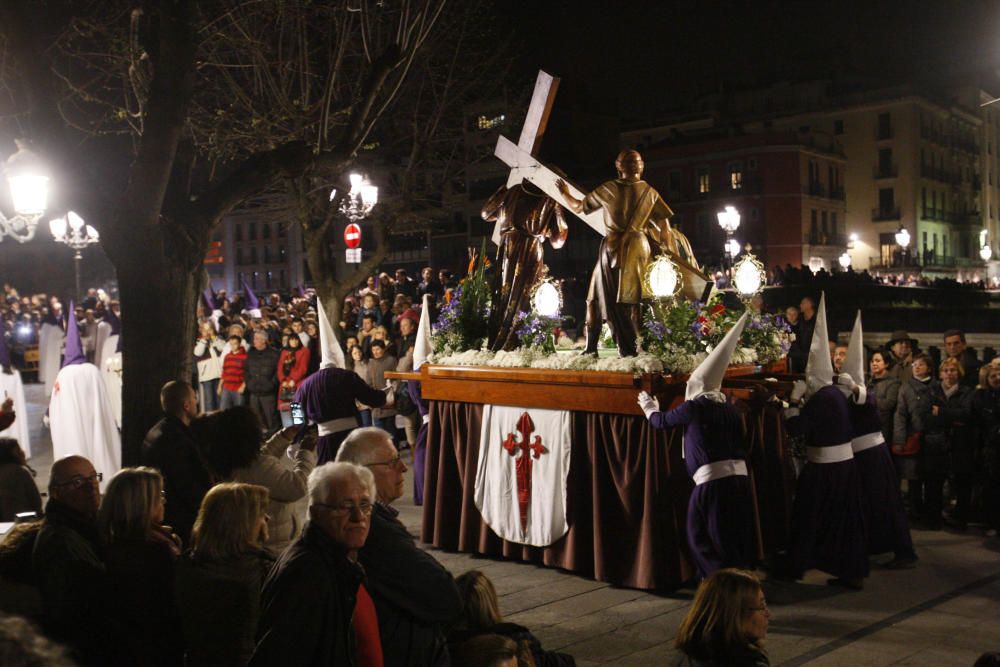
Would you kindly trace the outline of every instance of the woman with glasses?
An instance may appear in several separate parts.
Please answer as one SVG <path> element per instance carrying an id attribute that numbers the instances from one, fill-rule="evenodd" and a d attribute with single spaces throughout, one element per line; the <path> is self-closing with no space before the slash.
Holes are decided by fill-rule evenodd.
<path id="1" fill-rule="evenodd" d="M 304 522 L 305 506 L 299 502 L 306 496 L 308 475 L 316 465 L 316 438 L 312 430 L 293 451 L 290 468 L 281 459 L 302 427 L 294 426 L 279 431 L 266 442 L 262 442 L 260 422 L 254 413 L 246 406 L 239 406 L 223 411 L 204 415 L 193 421 L 191 427 L 196 439 L 204 450 L 212 470 L 220 480 L 260 485 L 266 488 L 270 495 L 269 512 L 271 519 L 265 548 L 275 556 L 279 555 L 301 531 Z"/>
<path id="2" fill-rule="evenodd" d="M 181 618 L 187 665 L 191 667 L 214 665 L 246 665 L 254 649 L 259 613 L 261 588 L 274 559 L 263 547 L 268 537 L 268 514 L 269 494 L 266 488 L 256 485 L 224 482 L 212 488 L 203 499 L 192 533 L 191 548 L 178 563 L 175 585 L 175 595 Z"/>
<path id="3" fill-rule="evenodd" d="M 761 585 L 755 575 L 749 571 L 729 568 L 716 571 L 701 582 L 686 616 L 681 622 L 675 642 L 675 650 L 666 664 L 672 667 L 723 665 L 730 667 L 758 667 L 770 665 L 769 659 L 762 646 L 767 634 L 770 616 Z"/>
<path id="4" fill-rule="evenodd" d="M 121 469 L 109 482 L 98 513 L 98 529 L 105 548 L 110 615 L 120 628 L 126 649 L 136 665 L 179 665 L 181 658 L 179 617 L 173 601 L 174 568 L 181 549 L 180 539 L 167 527 L 162 525 L 165 501 L 162 476 L 153 468 L 139 467 Z"/>

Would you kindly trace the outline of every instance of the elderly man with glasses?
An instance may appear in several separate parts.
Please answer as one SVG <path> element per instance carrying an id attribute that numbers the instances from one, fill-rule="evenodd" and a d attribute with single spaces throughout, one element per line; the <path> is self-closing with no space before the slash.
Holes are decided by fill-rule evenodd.
<path id="1" fill-rule="evenodd" d="M 367 539 L 376 491 L 374 476 L 367 468 L 349 463 L 335 462 L 316 467 L 309 476 L 310 520 L 301 536 L 292 543 L 271 570 L 263 586 L 261 616 L 258 627 L 258 642 L 250 664 L 263 666 L 282 665 L 310 666 L 380 664 L 381 654 L 375 608 L 366 589 L 364 570 L 358 562 L 358 553 Z"/>
<path id="2" fill-rule="evenodd" d="M 99 483 L 103 478 L 89 460 L 80 456 L 68 456 L 52 464 L 45 515 L 32 554 L 32 568 L 41 591 L 46 635 L 77 650 L 82 664 L 101 664 L 109 658 L 107 642 L 107 617 L 102 609 L 106 608 L 104 590 L 106 572 L 100 548 L 96 520 L 100 500 Z"/>
<path id="3" fill-rule="evenodd" d="M 406 468 L 389 434 L 377 427 L 357 428 L 345 439 L 337 456 L 337 461 L 346 461 L 366 467 L 374 474 L 377 496 L 368 539 L 359 554 L 369 578 L 368 586 L 377 610 L 385 666 L 447 664 L 444 629 L 462 612 L 462 602 L 452 575 L 428 553 L 417 546 L 413 537 L 397 517 L 398 512 L 390 505 L 403 495 Z"/>

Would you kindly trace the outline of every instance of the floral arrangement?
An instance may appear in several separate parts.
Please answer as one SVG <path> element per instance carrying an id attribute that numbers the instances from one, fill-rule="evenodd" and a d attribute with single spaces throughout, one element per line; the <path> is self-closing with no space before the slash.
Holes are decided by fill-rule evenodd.
<path id="1" fill-rule="evenodd" d="M 437 322 L 433 325 L 432 344 L 434 352 L 438 354 L 450 354 L 465 350 L 478 350 L 485 342 L 488 332 L 488 323 L 491 307 L 491 290 L 486 274 L 488 262 L 485 256 L 485 240 L 482 250 L 470 264 L 470 274 L 451 292 L 451 297 L 441 309 Z"/>
<path id="2" fill-rule="evenodd" d="M 518 312 L 514 329 L 522 345 L 517 350 L 494 353 L 481 349 L 486 339 L 490 306 L 489 289 L 485 275 L 485 263 L 479 260 L 442 310 L 432 334 L 433 363 L 470 366 L 519 367 L 571 370 L 597 370 L 627 372 L 657 372 L 690 373 L 722 339 L 744 312 L 727 307 L 718 294 L 705 303 L 680 299 L 668 302 L 654 301 L 644 310 L 641 335 L 641 353 L 634 357 L 598 357 L 570 352 L 556 353 L 554 335 L 560 323 L 558 318 L 543 317 L 534 312 Z M 753 312 L 747 323 L 732 360 L 734 364 L 769 364 L 781 359 L 788 351 L 791 341 L 791 328 L 782 317 Z M 600 340 L 605 347 L 614 347 L 606 323 Z"/>
<path id="3" fill-rule="evenodd" d="M 559 326 L 562 320 L 558 317 L 545 317 L 533 311 L 529 312 L 521 311 L 516 314 L 514 321 L 515 333 L 520 341 L 522 347 L 537 349 L 550 353 L 555 353 L 555 331 Z"/>

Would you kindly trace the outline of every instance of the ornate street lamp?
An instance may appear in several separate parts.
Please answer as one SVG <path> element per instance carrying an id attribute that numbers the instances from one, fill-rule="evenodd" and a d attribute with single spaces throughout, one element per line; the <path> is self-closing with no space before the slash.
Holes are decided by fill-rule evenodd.
<path id="1" fill-rule="evenodd" d="M 901 257 L 903 266 L 906 266 L 907 262 L 908 248 L 911 238 L 909 232 L 901 225 L 895 236 L 896 243 L 901 247 Z"/>
<path id="2" fill-rule="evenodd" d="M 739 253 L 739 244 L 733 238 L 733 234 L 739 229 L 741 216 L 735 207 L 727 205 L 723 211 L 717 213 L 718 223 L 720 227 L 726 234 L 726 238 L 725 249 L 730 258 L 730 265 L 732 265 L 732 261 Z M 731 249 L 735 243 L 735 252 Z"/>
<path id="3" fill-rule="evenodd" d="M 841 267 L 846 271 L 851 265 L 852 261 L 849 253 L 845 250 L 838 258 L 838 262 Z"/>
<path id="4" fill-rule="evenodd" d="M 73 211 L 69 211 L 65 217 L 51 220 L 49 226 L 55 241 L 66 245 L 75 251 L 74 260 L 76 291 L 77 300 L 82 297 L 81 289 L 80 265 L 82 258 L 82 249 L 99 241 L 99 234 L 95 228 L 86 224 L 82 218 Z"/>
<path id="5" fill-rule="evenodd" d="M 27 148 L 24 142 L 16 140 L 18 151 L 7 160 L 4 169 L 10 189 L 15 215 L 9 218 L 0 211 L 0 242 L 5 235 L 21 243 L 31 240 L 34 236 L 38 221 L 44 212 L 47 204 L 49 178 L 44 167 L 36 155 Z"/>
<path id="6" fill-rule="evenodd" d="M 984 262 L 989 261 L 992 256 L 992 250 L 988 242 L 988 230 L 984 229 L 980 233 L 980 244 L 981 248 L 979 253 L 981 258 Z"/>
<path id="7" fill-rule="evenodd" d="M 353 222 L 361 220 L 368 216 L 378 201 L 378 188 L 369 182 L 366 176 L 353 172 L 350 176 L 351 189 L 340 204 L 340 212 Z M 330 201 L 334 200 L 337 191 L 333 188 L 330 195 Z"/>
<path id="8" fill-rule="evenodd" d="M 825 264 L 823 258 L 816 256 L 809 257 L 808 266 L 812 273 L 815 275 L 824 268 Z"/>

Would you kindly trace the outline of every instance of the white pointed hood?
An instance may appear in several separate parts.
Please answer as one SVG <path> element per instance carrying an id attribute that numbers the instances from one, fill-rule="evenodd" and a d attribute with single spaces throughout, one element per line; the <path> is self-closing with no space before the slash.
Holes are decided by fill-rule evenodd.
<path id="1" fill-rule="evenodd" d="M 319 347 L 321 355 L 320 369 L 333 367 L 342 369 L 346 367 L 343 351 L 330 323 L 321 300 L 317 296 L 317 310 L 319 329 Z"/>
<path id="2" fill-rule="evenodd" d="M 865 382 L 865 368 L 862 323 L 860 310 L 859 310 L 853 327 L 848 346 L 846 357 L 843 366 L 843 371 L 849 375 L 856 384 L 863 385 Z"/>
<path id="3" fill-rule="evenodd" d="M 413 370 L 416 371 L 425 363 L 432 352 L 431 338 L 430 305 L 430 294 L 424 294 L 423 299 L 420 318 L 417 330 L 413 356 Z"/>
<path id="4" fill-rule="evenodd" d="M 834 374 L 829 345 L 829 341 L 825 303 L 825 293 L 822 293 L 816 315 L 816 320 L 808 356 L 806 371 L 807 394 L 811 395 L 821 388 L 832 384 Z"/>
<path id="5" fill-rule="evenodd" d="M 685 400 L 692 400 L 704 394 L 715 393 L 720 391 L 723 379 L 742 334 L 749 313 L 746 311 L 722 340 L 691 374 L 687 383 L 685 395 Z"/>

